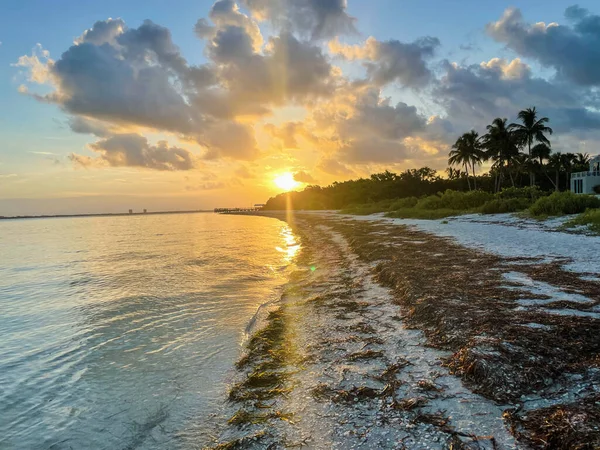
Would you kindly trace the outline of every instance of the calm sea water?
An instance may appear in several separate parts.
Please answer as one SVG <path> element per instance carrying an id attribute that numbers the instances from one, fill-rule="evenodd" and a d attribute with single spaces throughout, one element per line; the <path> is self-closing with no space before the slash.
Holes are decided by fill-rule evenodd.
<path id="1" fill-rule="evenodd" d="M 201 448 L 217 431 L 223 420 L 226 392 L 248 326 L 260 305 L 277 299 L 298 246 L 287 224 L 268 218 L 200 213 L 121 217 L 69 218 L 0 221 L 0 449 L 38 449 Z"/>

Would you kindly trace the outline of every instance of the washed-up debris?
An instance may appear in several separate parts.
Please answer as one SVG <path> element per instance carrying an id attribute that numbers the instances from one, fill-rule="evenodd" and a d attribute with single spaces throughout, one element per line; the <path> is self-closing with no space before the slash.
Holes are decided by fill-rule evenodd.
<path id="1" fill-rule="evenodd" d="M 245 448 L 284 448 L 290 445 L 308 445 L 313 448 L 360 448 L 503 449 L 531 446 L 537 432 L 520 414 L 509 420 L 522 444 L 516 444 L 502 422 L 502 409 L 521 407 L 527 418 L 541 410 L 540 417 L 551 417 L 550 407 L 564 406 L 564 399 L 557 395 L 540 409 L 527 401 L 529 394 L 577 390 L 582 400 L 594 393 L 586 376 L 575 380 L 565 374 L 577 374 L 598 365 L 600 323 L 590 317 L 552 315 L 538 307 L 524 308 L 518 302 L 533 296 L 524 284 L 530 282 L 552 284 L 551 275 L 561 267 L 544 268 L 548 262 L 529 258 L 504 258 L 456 245 L 448 239 L 438 238 L 408 228 L 306 215 L 295 220 L 305 249 L 312 250 L 308 263 L 320 267 L 316 272 L 302 271 L 289 286 L 291 294 L 278 313 L 269 318 L 264 333 L 257 333 L 249 342 L 248 354 L 239 364 L 241 375 L 232 388 L 232 420 L 227 442 L 261 431 L 269 430 L 259 443 L 248 443 Z M 555 286 L 563 293 L 589 297 L 589 302 L 572 302 L 577 311 L 586 312 L 600 301 L 596 280 L 560 275 L 566 284 Z M 524 273 L 528 279 L 507 281 L 503 273 Z M 401 237 L 402 247 L 388 245 Z M 565 429 L 557 427 L 559 435 L 565 435 Z M 592 415 L 587 416 L 593 422 L 598 420 Z"/>
<path id="2" fill-rule="evenodd" d="M 590 450 L 600 448 L 600 395 L 596 395 L 575 403 L 555 405 L 551 407 L 531 411 L 515 410 L 507 411 L 506 418 L 512 426 L 515 433 L 534 448 L 564 450 Z"/>

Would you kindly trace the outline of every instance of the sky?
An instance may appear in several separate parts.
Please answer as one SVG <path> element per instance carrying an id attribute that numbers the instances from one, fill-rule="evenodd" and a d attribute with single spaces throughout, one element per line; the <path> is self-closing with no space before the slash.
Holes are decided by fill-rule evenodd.
<path id="1" fill-rule="evenodd" d="M 600 153 L 600 7 L 596 2 L 524 1 L 507 4 L 495 1 L 421 0 L 221 0 L 217 1 L 109 0 L 91 2 L 24 0 L 3 5 L 0 29 L 0 215 L 57 214 L 198 209 L 258 204 L 292 186 L 301 188 L 309 184 L 325 185 L 378 172 L 426 166 L 442 171 L 447 167 L 448 150 L 459 135 L 475 128 L 481 135 L 496 116 L 516 120 L 517 111 L 534 105 L 553 127 L 552 148 L 556 151 Z"/>

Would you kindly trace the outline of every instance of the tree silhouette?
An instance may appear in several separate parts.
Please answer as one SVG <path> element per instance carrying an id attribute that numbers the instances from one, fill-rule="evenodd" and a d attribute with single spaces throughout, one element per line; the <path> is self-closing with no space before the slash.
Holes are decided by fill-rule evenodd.
<path id="1" fill-rule="evenodd" d="M 506 124 L 507 119 L 497 118 L 491 124 L 487 126 L 487 133 L 482 137 L 483 145 L 486 150 L 486 158 L 493 161 L 492 168 L 496 168 L 499 176 L 495 184 L 495 190 L 499 191 L 503 181 L 504 173 L 508 172 L 513 188 L 515 185 L 513 171 L 518 162 L 519 154 L 519 139 L 509 128 Z"/>
<path id="2" fill-rule="evenodd" d="M 511 123 L 508 128 L 514 133 L 521 145 L 527 145 L 528 149 L 528 156 L 532 158 L 532 144 L 535 142 L 543 143 L 550 147 L 550 141 L 546 138 L 545 133 L 552 134 L 553 132 L 552 128 L 544 125 L 550 121 L 546 116 L 538 119 L 536 107 L 523 109 L 517 114 L 522 123 Z M 530 170 L 530 184 L 535 186 L 535 173 Z"/>
<path id="3" fill-rule="evenodd" d="M 469 190 L 471 190 L 471 184 L 469 178 L 469 168 L 472 168 L 474 184 L 474 188 L 477 189 L 475 169 L 476 164 L 480 165 L 482 160 L 482 147 L 477 131 L 471 130 L 470 132 L 466 133 L 459 137 L 452 147 L 453 149 L 450 153 L 448 163 L 451 165 L 461 165 L 465 167 L 468 182 Z"/>

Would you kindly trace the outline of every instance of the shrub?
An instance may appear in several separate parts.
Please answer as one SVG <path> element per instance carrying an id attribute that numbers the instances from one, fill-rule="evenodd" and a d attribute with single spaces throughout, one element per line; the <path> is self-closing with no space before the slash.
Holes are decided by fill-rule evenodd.
<path id="1" fill-rule="evenodd" d="M 394 200 L 391 204 L 389 208 L 390 211 L 407 208 L 413 208 L 418 202 L 418 198 L 413 196 L 413 197 L 402 198 L 400 199 Z"/>
<path id="2" fill-rule="evenodd" d="M 463 192 L 450 190 L 446 190 L 441 197 L 443 207 L 446 208 L 458 210 L 467 210 L 480 207 L 494 198 L 493 194 L 484 191 L 478 190 Z"/>
<path id="3" fill-rule="evenodd" d="M 593 189 L 596 194 L 600 194 L 600 185 L 597 185 L 593 187 Z"/>
<path id="4" fill-rule="evenodd" d="M 529 209 L 530 213 L 535 216 L 551 216 L 582 213 L 589 208 L 600 208 L 600 199 L 592 195 L 587 195 L 575 194 L 571 192 L 555 192 L 549 196 L 539 198 Z"/>
<path id="5" fill-rule="evenodd" d="M 525 210 L 531 205 L 531 200 L 524 198 L 511 198 L 507 199 L 497 199 L 487 202 L 482 206 L 481 211 L 484 214 L 495 214 L 508 213 Z"/>
<path id="6" fill-rule="evenodd" d="M 368 215 L 380 212 L 384 212 L 388 210 L 391 200 L 384 200 L 372 203 L 353 205 L 339 211 L 344 214 Z"/>
<path id="7" fill-rule="evenodd" d="M 513 187 L 505 188 L 500 191 L 497 196 L 502 199 L 523 198 L 530 199 L 534 201 L 540 198 L 548 195 L 549 194 L 541 190 L 536 186 L 528 186 L 520 188 Z"/>
<path id="8" fill-rule="evenodd" d="M 386 214 L 387 217 L 400 218 L 406 218 L 421 219 L 430 220 L 441 219 L 457 215 L 457 211 L 448 209 L 439 209 L 431 210 L 412 208 L 406 208 L 390 212 Z"/>
<path id="9" fill-rule="evenodd" d="M 417 205 L 416 203 L 415 208 L 419 209 L 428 210 L 435 210 L 443 208 L 443 203 L 441 197 L 434 195 L 424 197 L 418 200 Z"/>

